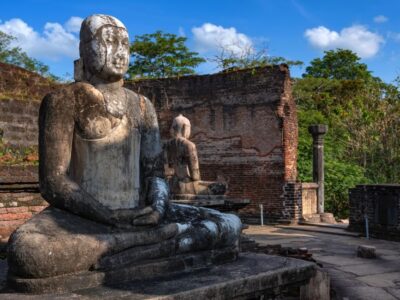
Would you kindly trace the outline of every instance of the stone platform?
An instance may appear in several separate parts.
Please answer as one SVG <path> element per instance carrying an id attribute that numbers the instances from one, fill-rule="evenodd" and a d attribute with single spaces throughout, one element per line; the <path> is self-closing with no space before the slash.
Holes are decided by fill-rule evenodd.
<path id="1" fill-rule="evenodd" d="M 239 299 L 251 299 L 264 296 L 273 298 L 285 291 L 304 286 L 316 274 L 316 265 L 310 262 L 289 258 L 251 253 L 242 253 L 237 261 L 221 265 L 201 269 L 191 272 L 184 272 L 167 277 L 155 279 L 137 280 L 139 274 L 131 273 L 133 280 L 128 282 L 108 284 L 86 289 L 80 289 L 70 293 L 59 294 L 33 295 L 10 293 L 0 294 L 0 299 L 131 299 Z"/>
<path id="2" fill-rule="evenodd" d="M 249 199 L 242 199 L 230 198 L 224 195 L 190 195 L 184 194 L 186 195 L 175 195 L 171 202 L 179 204 L 185 204 L 194 206 L 198 206 L 210 208 L 225 212 L 236 212 L 251 203 Z"/>

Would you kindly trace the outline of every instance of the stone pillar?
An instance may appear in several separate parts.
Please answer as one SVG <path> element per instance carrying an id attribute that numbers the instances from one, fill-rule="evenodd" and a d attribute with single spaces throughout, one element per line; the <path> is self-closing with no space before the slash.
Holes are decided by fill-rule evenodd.
<path id="1" fill-rule="evenodd" d="M 317 196 L 318 202 L 317 207 L 317 211 L 319 214 L 324 213 L 324 148 L 323 144 L 324 140 L 324 135 L 327 133 L 328 127 L 327 125 L 317 124 L 319 125 L 313 125 L 309 126 L 308 131 L 312 134 L 313 138 L 313 181 L 318 184 Z"/>

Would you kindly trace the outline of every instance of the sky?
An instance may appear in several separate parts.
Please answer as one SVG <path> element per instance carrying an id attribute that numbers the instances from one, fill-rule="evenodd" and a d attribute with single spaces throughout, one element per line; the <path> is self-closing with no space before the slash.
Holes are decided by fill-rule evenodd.
<path id="1" fill-rule="evenodd" d="M 50 72 L 61 77 L 70 77 L 73 72 L 73 61 L 78 58 L 79 32 L 80 24 L 83 18 L 96 13 L 112 15 L 121 20 L 127 28 L 132 41 L 136 35 L 154 32 L 158 30 L 187 37 L 187 46 L 209 60 L 196 68 L 200 74 L 215 73 L 218 69 L 213 59 L 224 49 L 239 56 L 244 51 L 256 52 L 264 49 L 268 55 L 303 61 L 304 67 L 291 67 L 292 77 L 300 77 L 311 60 L 323 56 L 323 51 L 338 48 L 349 49 L 357 53 L 368 66 L 375 76 L 382 78 L 386 82 L 392 82 L 400 73 L 400 1 L 395 0 L 212 0 L 185 1 L 181 0 L 72 0 L 64 1 L 34 0 L 2 1 L 0 3 L 0 30 L 17 37 L 16 46 L 20 47 L 31 56 L 50 66 Z"/>

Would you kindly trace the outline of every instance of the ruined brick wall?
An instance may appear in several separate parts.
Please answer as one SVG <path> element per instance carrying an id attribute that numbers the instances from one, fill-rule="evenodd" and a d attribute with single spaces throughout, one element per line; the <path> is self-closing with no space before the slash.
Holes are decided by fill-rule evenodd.
<path id="1" fill-rule="evenodd" d="M 290 75 L 286 66 L 278 66 L 201 76 L 191 76 L 174 79 L 144 80 L 136 82 L 127 82 L 126 87 L 146 95 L 154 104 L 159 117 L 162 139 L 168 139 L 170 126 L 174 117 L 181 112 L 192 121 L 192 140 L 197 144 L 202 178 L 206 180 L 214 180 L 219 179 L 228 182 L 228 196 L 251 199 L 251 204 L 241 211 L 242 216 L 259 217 L 259 204 L 263 204 L 267 219 L 273 220 L 282 219 L 294 219 L 298 217 L 299 189 L 296 185 L 297 169 L 297 119 L 295 103 L 292 97 Z"/>
<path id="2" fill-rule="evenodd" d="M 0 62 L 0 138 L 3 134 L 3 141 L 9 144 L 17 146 L 32 146 L 37 145 L 38 129 L 37 123 L 38 113 L 40 102 L 46 94 L 59 88 L 59 84 L 57 84 L 52 81 L 37 74 L 16 66 Z"/>
<path id="3" fill-rule="evenodd" d="M 365 214 L 368 219 L 370 235 L 376 238 L 400 241 L 400 185 L 392 184 L 379 184 L 377 185 L 358 185 L 354 188 L 349 190 L 349 207 L 350 211 L 349 216 L 349 225 L 348 229 L 352 231 L 360 232 L 365 234 Z"/>
<path id="4" fill-rule="evenodd" d="M 0 130 L 2 133 L 3 142 L 11 145 L 20 146 L 36 146 L 38 143 L 38 115 L 40 102 L 38 101 L 14 100 L 4 99 L 0 101 Z"/>
<path id="5" fill-rule="evenodd" d="M 43 210 L 48 205 L 40 195 L 38 184 L 37 166 L 0 166 L 0 241 L 6 240 L 11 233 L 19 226 L 25 222 L 35 214 Z"/>

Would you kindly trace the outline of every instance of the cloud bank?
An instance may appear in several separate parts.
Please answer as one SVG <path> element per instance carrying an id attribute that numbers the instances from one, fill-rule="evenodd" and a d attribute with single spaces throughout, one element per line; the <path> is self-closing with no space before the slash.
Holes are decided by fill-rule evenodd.
<path id="1" fill-rule="evenodd" d="M 329 50 L 337 48 L 349 49 L 355 52 L 362 58 L 369 58 L 375 56 L 378 52 L 381 46 L 384 41 L 383 37 L 368 30 L 365 26 L 359 25 L 355 25 L 350 27 L 344 28 L 339 32 L 334 31 L 322 26 L 317 27 L 306 30 L 304 35 L 312 46 L 321 50 Z"/>
<path id="2" fill-rule="evenodd" d="M 80 25 L 83 19 L 79 17 L 72 17 L 64 24 L 48 22 L 45 24 L 43 32 L 38 32 L 21 19 L 17 18 L 11 19 L 0 24 L 0 30 L 17 38 L 13 42 L 13 46 L 17 46 L 21 48 L 30 56 L 40 59 L 48 59 L 56 61 L 64 57 L 75 58 L 79 57 L 79 39 L 77 35 L 80 29 Z"/>
<path id="3" fill-rule="evenodd" d="M 205 52 L 220 51 L 223 49 L 231 52 L 235 55 L 240 55 L 247 51 L 252 51 L 253 47 L 253 43 L 251 39 L 243 33 L 237 32 L 236 28 L 233 27 L 225 28 L 221 26 L 210 23 L 205 23 L 201 26 L 192 28 L 192 31 L 194 38 L 196 50 L 200 52 Z"/>

